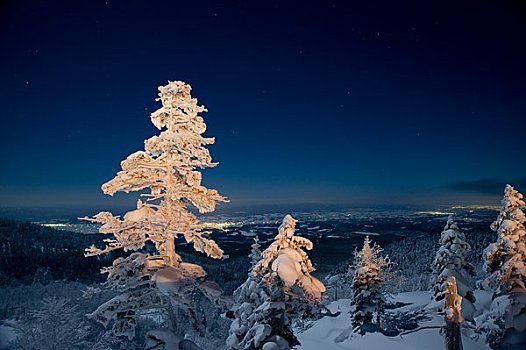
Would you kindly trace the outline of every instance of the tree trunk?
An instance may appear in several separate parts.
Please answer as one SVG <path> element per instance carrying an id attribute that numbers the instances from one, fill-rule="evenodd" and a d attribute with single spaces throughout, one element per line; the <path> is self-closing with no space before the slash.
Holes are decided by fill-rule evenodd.
<path id="1" fill-rule="evenodd" d="M 444 329 L 443 329 L 445 337 L 445 346 L 446 350 L 463 350 L 462 340 L 461 335 L 461 327 L 460 323 L 453 322 L 447 319 L 446 322 Z"/>
<path id="2" fill-rule="evenodd" d="M 172 267 L 176 266 L 179 262 L 177 258 L 177 256 L 175 248 L 175 238 L 173 237 L 167 237 L 165 243 L 164 243 L 166 251 L 166 254 L 168 258 L 168 266 L 172 266 Z"/>

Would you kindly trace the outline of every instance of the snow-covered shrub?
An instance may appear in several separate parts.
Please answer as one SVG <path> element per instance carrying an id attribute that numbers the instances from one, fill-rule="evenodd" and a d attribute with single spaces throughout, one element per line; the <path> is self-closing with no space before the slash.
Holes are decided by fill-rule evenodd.
<path id="1" fill-rule="evenodd" d="M 483 287 L 488 290 L 493 291 L 494 295 L 490 310 L 487 314 L 487 317 L 479 327 L 487 333 L 487 341 L 494 349 L 507 345 L 526 344 L 526 229 L 524 225 L 526 218 L 522 210 L 525 206 L 522 195 L 510 185 L 506 185 L 499 215 L 496 221 L 492 223 L 491 227 L 497 234 L 497 241 L 489 245 L 484 251 L 485 267 L 490 276 L 484 280 Z"/>
<path id="2" fill-rule="evenodd" d="M 475 274 L 473 266 L 466 260 L 471 246 L 467 243 L 464 235 L 453 220 L 452 214 L 450 215 L 440 237 L 440 246 L 436 254 L 431 267 L 432 272 L 431 281 L 432 288 L 435 300 L 441 302 L 440 310 L 444 308 L 444 299 L 447 288 L 446 284 L 450 277 L 455 277 L 456 285 L 459 294 L 462 298 L 462 309 L 464 318 L 469 319 L 473 317 L 475 297 L 473 293 L 474 285 L 473 278 Z"/>
<path id="3" fill-rule="evenodd" d="M 30 313 L 29 317 L 21 320 L 17 329 L 17 340 L 15 344 L 15 348 L 20 349 L 61 350 L 80 349 L 87 348 L 86 340 L 89 329 L 86 323 L 83 319 L 83 315 L 78 311 L 76 306 L 71 304 L 70 299 L 51 297 L 42 299 L 40 308 Z"/>
<path id="4" fill-rule="evenodd" d="M 92 246 L 86 250 L 86 256 L 94 256 L 120 249 L 135 252 L 125 257 L 117 258 L 110 267 L 105 268 L 102 272 L 108 274 L 106 286 L 121 293 L 100 307 L 89 316 L 107 326 L 112 323 L 112 334 L 133 338 L 138 314 L 143 310 L 166 310 L 170 307 L 180 307 L 190 309 L 192 305 L 190 296 L 194 287 L 200 287 L 196 280 L 206 275 L 200 266 L 183 262 L 181 257 L 175 250 L 175 239 L 181 235 L 188 243 L 192 243 L 195 250 L 214 258 L 222 258 L 223 252 L 214 241 L 208 238 L 202 230 L 198 220 L 187 208 L 191 204 L 202 213 L 213 211 L 217 202 L 226 201 L 217 191 L 206 188 L 201 183 L 201 173 L 195 169 L 215 166 L 206 146 L 214 143 L 214 139 L 202 137 L 207 127 L 199 113 L 206 111 L 191 95 L 191 87 L 183 82 L 175 81 L 159 88 L 159 99 L 163 106 L 151 114 L 151 121 L 161 133 L 144 141 L 145 150 L 133 153 L 121 162 L 122 170 L 111 180 L 102 185 L 104 194 L 113 195 L 117 192 L 127 192 L 141 191 L 141 199 L 137 200 L 137 209 L 129 211 L 121 218 L 109 212 L 102 212 L 86 220 L 101 224 L 100 233 L 111 235 L 103 248 Z M 175 328 L 174 322 L 166 317 L 167 328 Z M 145 249 L 147 244 L 151 244 L 155 251 Z"/>
<path id="5" fill-rule="evenodd" d="M 352 286 L 353 290 L 353 301 L 355 309 L 352 319 L 352 327 L 356 330 L 360 330 L 363 326 L 373 324 L 373 318 L 377 326 L 379 326 L 385 305 L 385 297 L 383 287 L 385 280 L 383 272 L 388 269 L 391 264 L 389 258 L 381 255 L 383 249 L 375 243 L 371 246 L 371 241 L 367 235 L 364 240 L 363 248 L 359 251 L 355 251 L 355 257 L 353 265 L 354 271 Z"/>
<path id="6" fill-rule="evenodd" d="M 261 253 L 261 259 L 254 265 L 245 283 L 236 290 L 234 294 L 235 303 L 234 308 L 235 318 L 230 329 L 230 334 L 227 340 L 227 348 L 249 350 L 270 349 L 281 350 L 290 349 L 299 343 L 292 330 L 292 318 L 299 315 L 304 315 L 310 311 L 312 306 L 320 302 L 325 292 L 325 286 L 310 273 L 315 270 L 303 248 L 310 250 L 313 246 L 311 241 L 305 238 L 294 235 L 296 220 L 287 214 L 278 230 L 278 234 L 272 244 Z M 257 242 L 253 246 L 251 255 L 253 263 L 258 255 L 259 246 Z"/>
<path id="7" fill-rule="evenodd" d="M 338 273 L 330 275 L 325 278 L 324 282 L 327 287 L 326 298 L 329 302 L 335 301 L 341 299 L 352 299 L 353 295 L 352 284 L 352 277 L 354 274 L 354 270 L 352 269 L 352 265 L 347 264 L 348 272 L 344 273 Z M 351 276 L 351 278 L 348 277 Z"/>

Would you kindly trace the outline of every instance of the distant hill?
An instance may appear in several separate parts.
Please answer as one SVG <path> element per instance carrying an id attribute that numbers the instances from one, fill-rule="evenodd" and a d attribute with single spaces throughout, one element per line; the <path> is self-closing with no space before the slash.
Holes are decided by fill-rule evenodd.
<path id="1" fill-rule="evenodd" d="M 102 235 L 84 235 L 55 229 L 22 221 L 0 218 L 0 286 L 8 284 L 15 280 L 24 283 L 30 283 L 35 279 L 62 279 L 74 281 L 87 281 L 92 282 L 105 280 L 99 272 L 101 267 L 111 263 L 113 257 L 108 256 L 86 259 L 83 255 L 84 249 L 93 244 L 100 244 L 103 239 Z"/>
<path id="2" fill-rule="evenodd" d="M 41 282 L 46 283 L 52 280 L 58 280 L 75 281 L 88 283 L 105 281 L 107 277 L 99 272 L 102 267 L 111 265 L 116 257 L 129 254 L 120 250 L 95 257 L 84 258 L 84 249 L 92 245 L 103 246 L 103 239 L 108 237 L 101 234 L 83 234 L 56 229 L 23 221 L 0 218 L 0 287 L 14 283 L 30 284 L 34 282 Z M 187 244 L 178 247 L 180 253 L 185 260 L 201 264 L 212 278 L 230 293 L 246 278 L 249 262 L 246 256 L 224 260 L 215 260 L 194 252 Z"/>

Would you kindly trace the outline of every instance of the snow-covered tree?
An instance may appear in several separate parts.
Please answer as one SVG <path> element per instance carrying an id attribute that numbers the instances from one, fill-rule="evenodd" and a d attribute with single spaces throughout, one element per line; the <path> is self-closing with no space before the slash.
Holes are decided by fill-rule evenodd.
<path id="1" fill-rule="evenodd" d="M 286 215 L 278 229 L 278 234 L 271 245 L 263 251 L 262 258 L 254 268 L 254 272 L 262 274 L 265 281 L 268 282 L 275 280 L 277 276 L 283 284 L 283 290 L 294 295 L 304 294 L 306 298 L 313 301 L 317 301 L 321 300 L 325 291 L 324 284 L 310 274 L 315 270 L 307 254 L 303 249 L 310 250 L 313 248 L 313 243 L 308 239 L 303 237 L 295 236 L 295 227 L 297 220 L 290 215 Z"/>
<path id="2" fill-rule="evenodd" d="M 78 311 L 76 306 L 72 305 L 70 299 L 62 298 L 50 297 L 52 298 L 44 298 L 41 302 L 40 308 L 30 313 L 30 317 L 23 320 L 17 330 L 17 338 L 16 349 L 66 350 L 87 348 L 86 339 L 88 332 L 88 328 L 82 318 L 82 314 Z"/>
<path id="3" fill-rule="evenodd" d="M 251 264 L 251 272 L 261 259 L 263 257 L 262 256 L 260 248 L 261 247 L 257 234 L 254 238 L 254 242 L 251 246 L 251 252 L 249 255 L 250 260 Z M 249 275 L 254 275 L 250 273 L 249 273 Z"/>
<path id="4" fill-rule="evenodd" d="M 313 246 L 312 242 L 305 238 L 294 235 L 296 221 L 291 215 L 286 215 L 278 230 L 278 234 L 272 244 L 262 252 L 262 258 L 253 268 L 247 280 L 235 293 L 236 304 L 234 308 L 236 318 L 232 325 L 227 343 L 229 349 L 257 350 L 262 349 L 286 350 L 300 344 L 293 334 L 291 320 L 295 315 L 305 312 L 308 306 L 320 302 L 325 292 L 325 286 L 311 274 L 315 269 L 303 248 L 310 250 Z M 250 256 L 255 256 L 258 248 L 256 244 Z"/>
<path id="5" fill-rule="evenodd" d="M 444 291 L 443 293 L 444 297 L 445 325 L 443 329 L 443 332 L 445 336 L 445 344 L 446 350 L 462 350 L 461 323 L 463 320 L 461 309 L 462 301 L 463 297 L 459 294 L 455 276 L 449 276 L 446 281 L 442 284 Z"/>
<path id="6" fill-rule="evenodd" d="M 525 206 L 523 195 L 508 184 L 505 188 L 502 204 L 497 220 L 491 224 L 491 229 L 497 233 L 497 241 L 489 245 L 484 251 L 485 269 L 491 274 L 483 283 L 484 288 L 494 292 L 493 300 L 487 318 L 481 326 L 488 335 L 487 340 L 494 349 L 507 344 L 517 344 L 526 345 L 526 229 L 524 225 L 526 218 L 522 210 Z"/>
<path id="7" fill-rule="evenodd" d="M 352 327 L 356 330 L 363 331 L 362 326 L 369 326 L 373 324 L 373 318 L 377 326 L 380 326 L 380 322 L 385 306 L 385 296 L 383 291 L 384 279 L 384 272 L 391 264 L 389 258 L 381 255 L 383 249 L 375 243 L 371 246 L 371 241 L 367 235 L 364 240 L 363 248 L 359 251 L 355 251 L 353 284 L 352 282 L 355 311 L 352 317 Z"/>
<path id="8" fill-rule="evenodd" d="M 456 287 L 459 293 L 462 297 L 462 310 L 466 319 L 471 319 L 473 315 L 475 298 L 473 293 L 474 285 L 473 278 L 475 274 L 473 266 L 468 262 L 467 257 L 471 248 L 469 244 L 465 241 L 465 236 L 453 220 L 452 214 L 450 215 L 442 232 L 439 243 L 440 247 L 436 254 L 431 266 L 432 271 L 431 282 L 435 300 L 441 302 L 440 310 L 444 308 L 444 298 L 447 290 L 446 284 L 450 277 L 455 277 Z"/>
<path id="9" fill-rule="evenodd" d="M 500 212 L 496 221 L 491 224 L 491 229 L 497 233 L 497 242 L 490 244 L 484 251 L 485 268 L 491 274 L 484 282 L 484 286 L 493 290 L 498 294 L 508 294 L 514 292 L 526 292 L 526 229 L 524 225 L 526 218 L 522 210 L 525 206 L 523 199 L 523 195 L 516 190 L 511 185 L 507 185 L 505 189 Z"/>
<path id="10" fill-rule="evenodd" d="M 176 250 L 176 239 L 180 235 L 198 251 L 214 258 L 221 258 L 223 252 L 214 241 L 208 238 L 202 229 L 196 216 L 187 209 L 191 204 L 202 213 L 213 211 L 217 203 L 227 201 L 217 191 L 206 188 L 201 183 L 201 173 L 196 169 L 216 166 L 206 146 L 214 143 L 214 139 L 203 137 L 207 125 L 199 114 L 206 111 L 191 95 L 191 87 L 183 82 L 175 81 L 159 87 L 159 99 L 163 106 L 151 114 L 151 121 L 161 133 L 144 141 L 145 149 L 131 154 L 121 164 L 122 170 L 111 180 L 102 185 L 103 193 L 113 196 L 117 192 L 141 192 L 136 209 L 126 212 L 122 218 L 105 211 L 85 220 L 102 224 L 99 231 L 112 237 L 105 239 L 106 246 L 101 248 L 93 246 L 86 250 L 86 256 L 96 256 L 116 250 L 137 251 L 130 255 L 116 259 L 110 267 L 105 268 L 102 272 L 108 274 L 107 286 L 122 293 L 98 308 L 89 316 L 106 326 L 113 321 L 112 333 L 116 335 L 124 335 L 131 339 L 134 335 L 137 313 L 146 309 L 165 309 L 175 306 L 191 308 L 189 295 L 196 284 L 196 279 L 205 276 L 205 272 L 200 266 L 183 262 Z M 167 328 L 176 326 L 172 324 Z"/>
<path id="11" fill-rule="evenodd" d="M 226 343 L 228 349 L 253 349 L 257 346 L 262 346 L 259 340 L 254 339 L 255 333 L 249 335 L 249 330 L 260 320 L 254 316 L 254 312 L 260 308 L 269 296 L 261 282 L 262 275 L 254 273 L 254 268 L 261 259 L 261 254 L 259 240 L 256 236 L 252 245 L 251 253 L 249 254 L 251 265 L 246 281 L 238 288 L 234 292 L 233 296 L 234 300 L 234 304 L 232 309 L 234 313 L 234 319 L 230 327 L 229 334 Z"/>
<path id="12" fill-rule="evenodd" d="M 352 281 L 354 273 L 354 269 L 346 262 L 347 268 L 346 272 L 335 273 L 330 275 L 325 278 L 324 282 L 327 288 L 326 297 L 327 301 L 332 302 L 341 299 L 352 299 L 353 295 L 352 286 Z"/>

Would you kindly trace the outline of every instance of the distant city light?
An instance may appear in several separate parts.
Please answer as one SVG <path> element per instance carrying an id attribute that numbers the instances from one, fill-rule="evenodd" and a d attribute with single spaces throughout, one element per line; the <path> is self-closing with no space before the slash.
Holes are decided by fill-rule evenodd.
<path id="1" fill-rule="evenodd" d="M 416 214 L 423 215 L 448 215 L 453 214 L 452 212 L 434 211 L 419 211 L 421 212 L 416 212 Z"/>
<path id="2" fill-rule="evenodd" d="M 227 230 L 225 229 L 233 226 L 236 226 L 236 223 L 234 222 L 204 222 L 203 221 L 202 226 L 206 228 L 210 228 L 222 230 Z"/>
<path id="3" fill-rule="evenodd" d="M 68 227 L 72 226 L 70 224 L 58 223 L 45 223 L 40 225 L 42 226 L 56 228 L 61 228 Z"/>
<path id="4" fill-rule="evenodd" d="M 463 209 L 482 210 L 499 210 L 500 208 L 500 206 L 496 205 L 471 205 L 463 206 L 459 205 L 457 206 L 452 206 L 451 209 Z"/>

